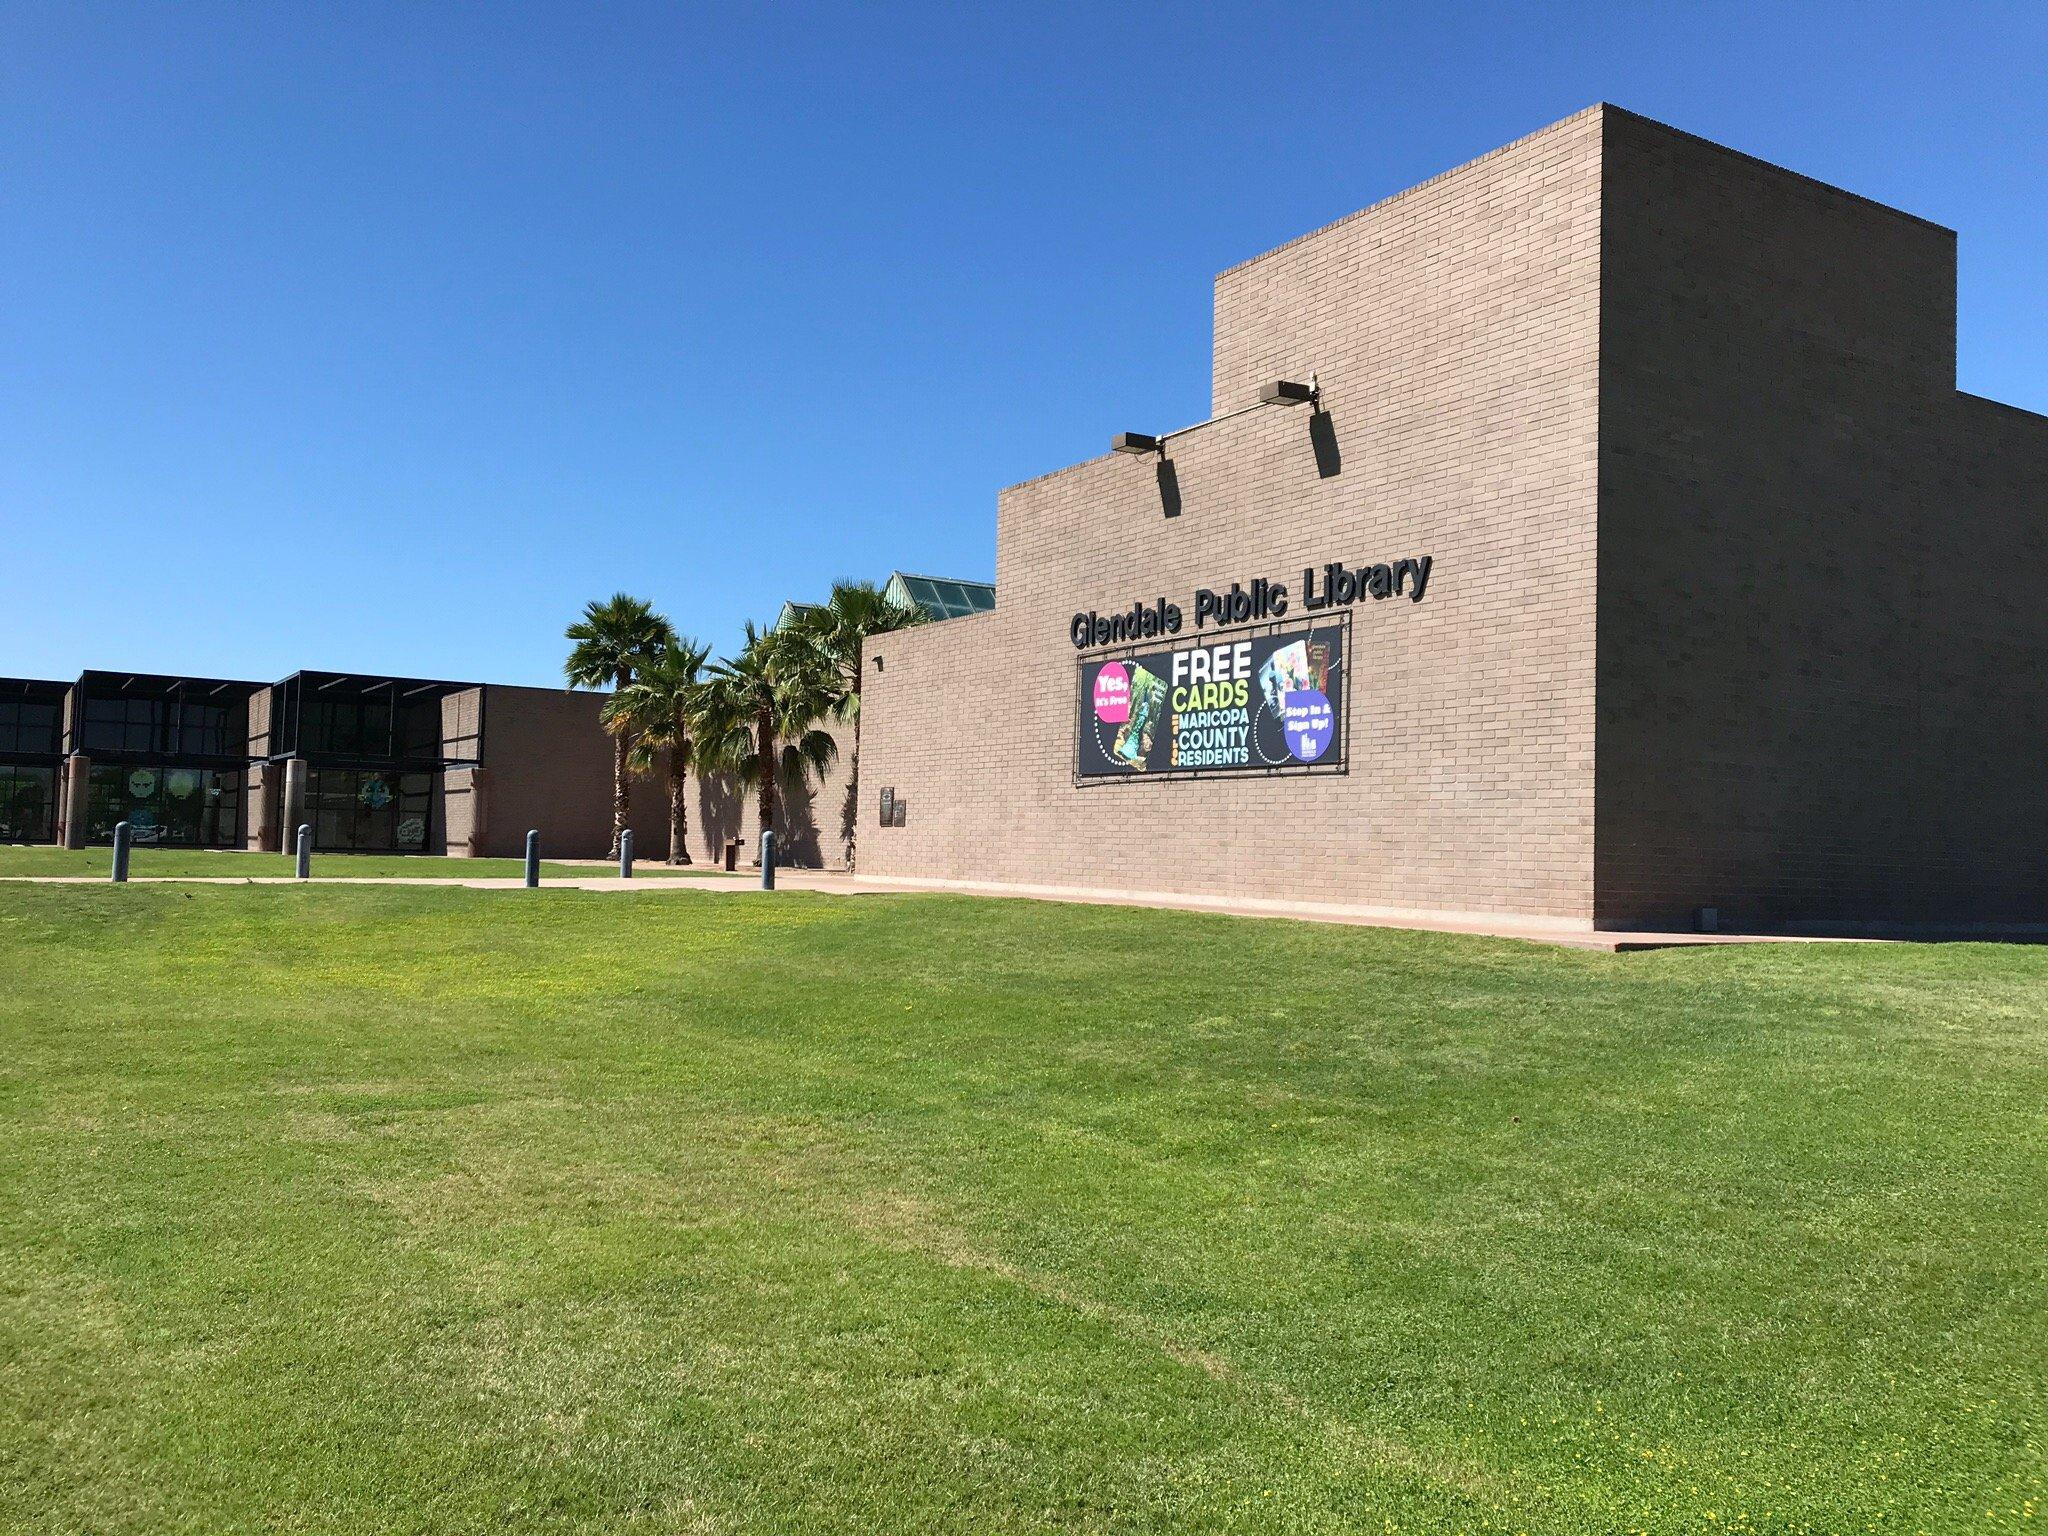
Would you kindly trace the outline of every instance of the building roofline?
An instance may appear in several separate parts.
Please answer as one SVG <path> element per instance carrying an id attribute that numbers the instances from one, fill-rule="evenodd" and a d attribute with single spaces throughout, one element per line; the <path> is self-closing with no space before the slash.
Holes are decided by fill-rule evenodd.
<path id="1" fill-rule="evenodd" d="M 893 570 L 890 579 L 900 577 L 907 580 L 918 580 L 953 583 L 957 585 L 986 587 L 993 589 L 996 583 L 992 580 L 954 576 L 938 576 L 925 573 L 900 570 Z"/>
<path id="2" fill-rule="evenodd" d="M 1593 116 L 1623 118 L 1846 199 L 1955 237 L 1956 230 L 1933 220 L 1619 106 L 1606 102 L 1601 101 L 1368 204 L 1361 208 L 1225 268 L 1217 274 L 1218 281 L 1351 222 L 1388 207 L 1451 178 L 1518 149 L 1539 138 Z"/>
<path id="3" fill-rule="evenodd" d="M 324 669 L 301 668 L 267 686 L 281 687 L 296 681 L 324 680 L 317 685 L 323 689 L 343 683 L 359 683 L 365 686 L 355 691 L 359 693 L 386 686 L 403 687 L 408 694 L 430 689 L 448 693 L 463 691 L 480 686 L 473 682 L 391 675 L 360 671 L 336 671 Z"/>
<path id="4" fill-rule="evenodd" d="M 1631 121 L 1720 154 L 1895 217 L 1956 238 L 1957 230 L 1894 205 L 1799 171 L 1625 108 L 1604 103 L 1597 109 L 1604 113 Z"/>
<path id="5" fill-rule="evenodd" d="M 1981 404 L 1992 406 L 2004 411 L 2012 412 L 2048 428 L 2048 414 L 2023 406 L 1965 390 L 1959 389 L 1955 392 L 1962 397 Z"/>
<path id="6" fill-rule="evenodd" d="M 1386 208 L 1451 178 L 1516 150 L 1533 141 L 1605 110 L 1605 103 L 1596 103 L 1401 189 L 1351 212 L 1222 269 L 1217 275 L 1219 280 L 1273 257 L 1349 223 Z"/>
<path id="7" fill-rule="evenodd" d="M 227 688 L 243 689 L 252 694 L 271 685 L 265 682 L 246 679 L 228 679 L 181 674 L 162 674 L 131 669 L 88 668 L 81 672 L 75 685 L 83 687 L 89 679 L 123 680 L 123 687 L 137 684 L 158 685 L 174 685 L 193 689 L 204 688 L 216 691 Z"/>

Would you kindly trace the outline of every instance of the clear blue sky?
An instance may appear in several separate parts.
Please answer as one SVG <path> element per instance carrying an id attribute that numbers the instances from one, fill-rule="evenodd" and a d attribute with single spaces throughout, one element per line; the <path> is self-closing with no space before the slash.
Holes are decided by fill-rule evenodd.
<path id="1" fill-rule="evenodd" d="M 1961 386 L 2048 411 L 2048 5 L 1286 5 L 974 7 L 0 5 L 0 673 L 65 676 L 95 665 L 268 678 L 305 665 L 539 684 L 559 681 L 560 631 L 585 599 L 628 588 L 715 643 L 841 574 L 992 574 L 995 489 L 1100 452 L 1113 429 L 1183 424 L 1206 414 L 1210 281 L 1215 271 L 1601 99 L 1614 102 L 1950 225 L 1961 233 Z"/>

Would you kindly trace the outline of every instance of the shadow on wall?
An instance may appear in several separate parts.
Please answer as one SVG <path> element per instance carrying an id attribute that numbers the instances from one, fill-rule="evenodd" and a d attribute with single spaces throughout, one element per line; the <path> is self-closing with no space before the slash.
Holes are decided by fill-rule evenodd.
<path id="1" fill-rule="evenodd" d="M 1308 423 L 1308 432 L 1318 477 L 1329 480 L 1342 472 L 1342 456 L 1333 417 L 1319 406 L 1311 412 Z M 1162 452 L 1156 465 L 1155 474 L 1163 517 L 1171 519 L 1182 515 L 1183 501 L 1177 469 L 1173 461 Z"/>
<path id="2" fill-rule="evenodd" d="M 758 862 L 756 795 L 727 774 L 698 777 L 689 841 L 693 855 L 714 863 L 721 861 L 726 843 L 735 837 L 743 840 L 739 864 Z M 807 785 L 794 791 L 785 789 L 778 794 L 776 829 L 779 846 L 778 864 L 799 868 L 827 868 L 825 844 L 816 822 L 815 791 Z M 832 863 L 840 861 L 836 847 Z"/>
<path id="3" fill-rule="evenodd" d="M 1312 413 L 1309 420 L 1309 435 L 1319 478 L 1330 479 L 1341 473 L 1342 459 L 1332 416 L 1318 407 Z"/>
<path id="4" fill-rule="evenodd" d="M 1163 514 L 1167 518 L 1179 517 L 1182 510 L 1182 500 L 1177 470 L 1172 461 L 1162 452 L 1156 468 L 1156 476 Z"/>

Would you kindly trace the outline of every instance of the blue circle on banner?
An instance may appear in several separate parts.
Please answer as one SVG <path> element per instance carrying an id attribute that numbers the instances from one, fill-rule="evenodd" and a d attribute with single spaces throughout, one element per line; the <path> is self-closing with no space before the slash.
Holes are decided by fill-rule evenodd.
<path id="1" fill-rule="evenodd" d="M 1326 695 L 1318 690 L 1290 690 L 1283 695 L 1283 728 L 1289 751 L 1300 762 L 1311 763 L 1323 756 L 1334 739 L 1334 712 Z"/>

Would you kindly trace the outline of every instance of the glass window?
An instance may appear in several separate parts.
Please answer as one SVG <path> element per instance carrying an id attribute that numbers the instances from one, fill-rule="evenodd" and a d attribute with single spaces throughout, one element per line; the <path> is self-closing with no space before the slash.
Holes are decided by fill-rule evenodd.
<path id="1" fill-rule="evenodd" d="M 418 852 L 427 848 L 431 821 L 432 774 L 316 768 L 309 770 L 307 792 L 308 819 L 314 827 L 315 847 L 331 851 Z"/>
<path id="2" fill-rule="evenodd" d="M 160 842 L 181 846 L 202 844 L 206 839 L 203 831 L 208 803 L 202 787 L 203 774 L 198 770 L 173 766 L 159 770 L 159 785 L 157 837 Z"/>
<path id="3" fill-rule="evenodd" d="M 85 752 L 90 753 L 125 750 L 126 702 L 117 698 L 88 697 L 84 702 L 80 744 Z"/>
<path id="4" fill-rule="evenodd" d="M 441 700 L 438 695 L 429 694 L 401 702 L 398 707 L 397 755 L 411 759 L 439 759 L 442 755 L 442 715 Z"/>
<path id="5" fill-rule="evenodd" d="M 395 824 L 395 838 L 398 847 L 405 851 L 422 851 L 426 845 L 432 806 L 432 775 L 423 773 L 402 775 L 399 781 L 399 799 Z"/>
<path id="6" fill-rule="evenodd" d="M 85 701 L 81 734 L 82 748 L 89 754 L 130 752 L 144 753 L 164 750 L 163 735 L 167 708 L 161 699 L 117 697 L 91 697 Z"/>
<path id="7" fill-rule="evenodd" d="M 54 752 L 61 751 L 63 708 L 60 701 L 59 700 L 23 701 L 19 707 L 20 751 L 48 750 Z M 38 741 L 48 743 L 47 747 L 32 745 Z"/>
<path id="8" fill-rule="evenodd" d="M 61 707 L 55 700 L 23 698 L 0 698 L 0 752 L 53 753 L 60 751 Z"/>
<path id="9" fill-rule="evenodd" d="M 351 790 L 343 788 L 343 781 L 353 777 L 337 770 L 313 770 L 309 772 L 306 794 L 306 819 L 313 829 L 314 846 L 320 850 L 353 848 L 354 844 L 354 814 Z"/>
<path id="10" fill-rule="evenodd" d="M 304 702 L 300 752 L 363 756 L 387 756 L 391 753 L 389 700 L 385 699 L 315 698 Z"/>
<path id="11" fill-rule="evenodd" d="M 207 819 L 204 825 L 204 841 L 211 846 L 241 846 L 244 842 L 244 774 L 242 770 L 207 770 L 204 775 L 203 790 L 207 804 Z"/>
<path id="12" fill-rule="evenodd" d="M 313 694 L 303 699 L 297 749 L 301 755 L 438 760 L 442 755 L 441 701 L 430 693 L 407 699 L 395 698 L 393 688 L 383 687 L 363 698 L 323 698 Z"/>
<path id="13" fill-rule="evenodd" d="M 248 751 L 247 702 L 181 701 L 177 708 L 177 750 L 188 755 L 240 755 Z"/>
<path id="14" fill-rule="evenodd" d="M 173 693 L 167 698 L 120 696 L 88 697 L 83 704 L 79 747 L 89 755 L 162 752 L 188 755 L 243 756 L 248 752 L 247 699 Z"/>
<path id="15" fill-rule="evenodd" d="M 891 581 L 909 601 L 921 608 L 933 619 L 946 619 L 987 611 L 994 607 L 994 590 L 988 584 L 899 575 Z"/>
<path id="16" fill-rule="evenodd" d="M 303 700 L 301 705 L 298 747 L 301 752 L 332 751 L 335 734 L 333 700 L 315 698 Z"/>
<path id="17" fill-rule="evenodd" d="M 44 842 L 53 839 L 56 772 L 53 766 L 0 764 L 0 842 Z"/>
<path id="18" fill-rule="evenodd" d="M 88 785 L 87 837 L 93 841 L 111 840 L 116 824 L 128 821 L 134 841 L 145 844 L 155 840 L 156 769 L 112 761 L 92 764 Z"/>
<path id="19" fill-rule="evenodd" d="M 242 841 L 242 771 L 114 762 L 94 762 L 88 778 L 87 839 L 110 842 L 116 823 L 128 821 L 136 845 L 201 846 L 238 846 Z"/>

